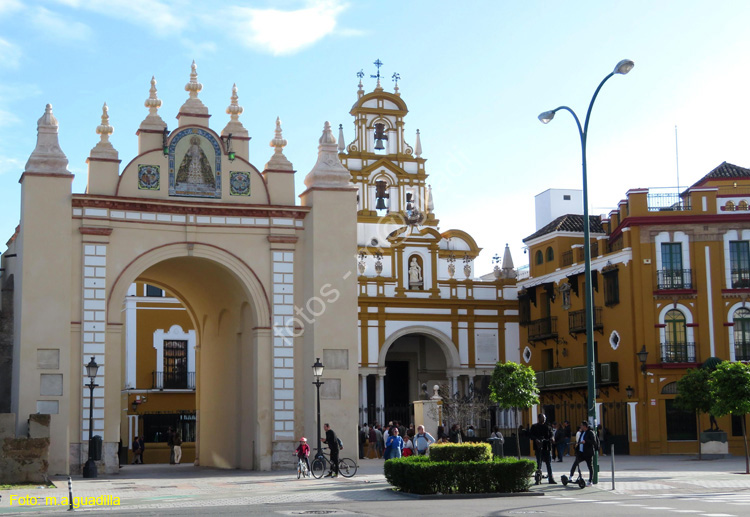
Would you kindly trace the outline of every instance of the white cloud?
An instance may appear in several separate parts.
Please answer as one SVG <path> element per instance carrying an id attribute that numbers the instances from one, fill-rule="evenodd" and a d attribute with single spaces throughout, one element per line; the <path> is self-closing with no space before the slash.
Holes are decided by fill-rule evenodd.
<path id="1" fill-rule="evenodd" d="M 233 20 L 235 27 L 235 37 L 248 47 L 268 52 L 274 55 L 291 54 L 311 45 L 328 35 L 334 32 L 339 14 L 345 10 L 346 6 L 334 0 L 320 0 L 308 3 L 307 7 L 295 10 L 259 9 L 240 7 L 229 7 L 227 18 Z"/>
<path id="2" fill-rule="evenodd" d="M 0 15 L 6 15 L 10 13 L 22 10 L 24 6 L 20 1 L 16 0 L 0 0 Z"/>
<path id="3" fill-rule="evenodd" d="M 42 7 L 36 7 L 30 16 L 31 23 L 39 30 L 44 31 L 46 36 L 50 36 L 59 39 L 71 41 L 87 41 L 92 35 L 92 31 L 86 24 L 66 19 L 59 14 L 48 10 Z"/>
<path id="4" fill-rule="evenodd" d="M 21 120 L 17 116 L 10 112 L 0 109 L 0 127 L 10 126 L 18 123 Z"/>
<path id="5" fill-rule="evenodd" d="M 14 172 L 19 173 L 23 170 L 24 164 L 21 160 L 14 158 L 4 156 L 0 155 L 0 175 L 7 173 L 12 173 Z"/>
<path id="6" fill-rule="evenodd" d="M 0 67 L 17 68 L 19 65 L 22 52 L 19 47 L 0 37 Z"/>
<path id="7" fill-rule="evenodd" d="M 178 33 L 185 29 L 194 10 L 194 6 L 189 5 L 188 1 L 179 1 L 167 2 L 156 0 L 54 0 L 58 3 L 70 8 L 89 11 L 125 21 L 138 26 L 151 28 L 157 34 L 168 35 Z"/>

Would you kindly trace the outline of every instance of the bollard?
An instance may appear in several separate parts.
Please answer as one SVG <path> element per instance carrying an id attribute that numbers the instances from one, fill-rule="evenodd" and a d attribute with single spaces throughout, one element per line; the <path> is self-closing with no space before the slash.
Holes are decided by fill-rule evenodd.
<path id="1" fill-rule="evenodd" d="M 69 497 L 69 507 L 68 511 L 73 511 L 74 509 L 73 505 L 72 484 L 72 479 L 69 475 L 68 481 Z"/>
<path id="2" fill-rule="evenodd" d="M 614 492 L 615 488 L 615 461 L 614 444 L 612 444 L 611 447 L 610 452 L 611 462 L 612 484 L 612 489 Z"/>

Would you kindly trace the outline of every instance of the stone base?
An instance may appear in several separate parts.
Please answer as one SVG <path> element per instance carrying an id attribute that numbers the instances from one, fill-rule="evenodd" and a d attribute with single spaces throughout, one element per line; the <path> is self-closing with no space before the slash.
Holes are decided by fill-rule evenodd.
<path id="1" fill-rule="evenodd" d="M 296 465 L 296 459 L 294 455 L 294 452 L 298 444 L 292 441 L 273 441 L 272 466 L 272 470 L 294 469 Z"/>
<path id="2" fill-rule="evenodd" d="M 16 414 L 7 413 L 0 416 L 0 483 L 5 484 L 28 483 L 48 483 L 48 472 L 49 464 L 48 460 L 50 439 L 49 427 L 50 423 L 50 415 L 44 414 L 34 414 L 29 416 L 28 426 L 31 431 L 27 436 L 16 438 L 15 433 Z"/>
<path id="3" fill-rule="evenodd" d="M 728 448 L 727 433 L 722 431 L 709 431 L 700 433 L 700 440 L 701 454 L 704 459 L 722 459 L 728 456 L 729 453 Z"/>
<path id="4" fill-rule="evenodd" d="M 99 474 L 115 474 L 119 473 L 119 443 L 113 442 L 104 442 L 102 445 L 102 460 L 96 462 L 97 468 Z M 88 456 L 88 441 L 81 443 L 74 443 L 70 444 L 69 454 L 70 462 L 70 475 L 81 475 L 83 467 L 87 460 Z"/>

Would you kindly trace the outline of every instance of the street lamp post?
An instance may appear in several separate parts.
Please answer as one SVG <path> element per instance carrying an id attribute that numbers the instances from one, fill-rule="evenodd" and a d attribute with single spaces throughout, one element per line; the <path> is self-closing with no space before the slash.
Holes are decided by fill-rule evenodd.
<path id="1" fill-rule="evenodd" d="M 85 366 L 86 368 L 87 375 L 90 379 L 88 386 L 90 390 L 89 426 L 89 437 L 88 458 L 83 468 L 83 478 L 97 478 L 98 474 L 96 464 L 94 460 L 93 441 L 93 396 L 94 388 L 99 386 L 94 381 L 99 367 L 92 355 L 90 362 Z"/>
<path id="2" fill-rule="evenodd" d="M 588 203 L 587 172 L 586 146 L 591 112 L 596 98 L 604 83 L 616 74 L 626 75 L 634 66 L 634 61 L 625 59 L 619 62 L 613 71 L 602 80 L 595 91 L 589 105 L 583 128 L 578 117 L 574 111 L 567 106 L 561 106 L 553 110 L 547 111 L 537 116 L 544 125 L 551 121 L 558 110 L 565 110 L 571 113 L 576 122 L 580 137 L 582 154 L 583 208 L 585 279 L 585 321 L 587 341 L 588 403 L 588 418 L 594 432 L 596 432 L 596 375 L 595 354 L 593 336 L 593 297 L 591 271 L 590 226 Z M 598 451 L 594 451 L 594 483 L 598 482 Z"/>
<path id="3" fill-rule="evenodd" d="M 321 420 L 320 413 L 320 386 L 325 383 L 320 380 L 325 366 L 320 362 L 320 358 L 317 358 L 313 366 L 313 373 L 316 379 L 312 384 L 316 386 L 317 390 L 317 419 L 316 423 L 317 435 L 317 447 L 316 458 L 323 456 L 321 441 L 320 420 Z"/>

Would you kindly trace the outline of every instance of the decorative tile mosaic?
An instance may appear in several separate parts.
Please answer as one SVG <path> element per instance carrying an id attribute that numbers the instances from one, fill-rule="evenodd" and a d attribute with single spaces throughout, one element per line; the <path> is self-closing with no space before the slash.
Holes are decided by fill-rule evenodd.
<path id="1" fill-rule="evenodd" d="M 160 190 L 160 167 L 157 165 L 138 165 L 138 190 Z"/>
<path id="2" fill-rule="evenodd" d="M 250 174 L 246 172 L 240 172 L 230 171 L 230 195 L 235 196 L 250 196 Z"/>
<path id="3" fill-rule="evenodd" d="M 175 196 L 221 198 L 221 171 L 222 153 L 220 145 L 212 133 L 200 128 L 185 128 L 172 136 L 169 147 L 169 196 Z"/>

